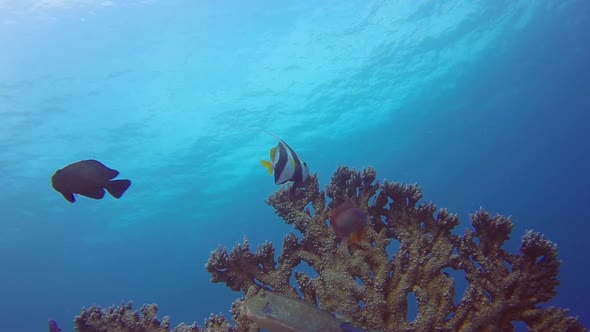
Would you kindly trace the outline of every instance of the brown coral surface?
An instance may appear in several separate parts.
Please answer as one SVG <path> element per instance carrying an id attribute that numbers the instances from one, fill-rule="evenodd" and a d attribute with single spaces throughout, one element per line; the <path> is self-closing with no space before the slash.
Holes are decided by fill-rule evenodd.
<path id="1" fill-rule="evenodd" d="M 472 227 L 461 236 L 451 232 L 459 223 L 458 217 L 443 209 L 437 210 L 433 203 L 419 203 L 422 195 L 418 186 L 376 181 L 376 173 L 372 167 L 359 171 L 345 167 L 338 167 L 325 191 L 320 190 L 317 175 L 310 176 L 304 187 L 295 189 L 284 187 L 266 200 L 288 224 L 292 224 L 301 235 L 290 233 L 284 239 L 282 251 L 275 261 L 275 248 L 268 241 L 251 253 L 247 239 L 229 252 L 222 247 L 213 251 L 207 264 L 213 282 L 223 282 L 234 291 L 241 291 L 248 296 L 262 288 L 297 297 L 302 293 L 304 300 L 335 313 L 357 328 L 392 331 L 513 331 L 512 322 L 522 321 L 533 331 L 585 331 L 575 317 L 569 317 L 566 309 L 539 306 L 555 296 L 559 269 L 556 246 L 540 234 L 530 231 L 523 236 L 519 253 L 509 253 L 502 249 L 512 230 L 511 219 L 501 216 L 492 216 L 481 209 L 471 216 Z M 168 318 L 157 321 L 155 305 L 143 306 L 142 314 L 132 311 L 130 305 L 104 310 L 94 307 L 84 311 L 75 319 L 78 332 L 126 331 L 149 332 L 170 331 Z M 339 205 L 344 197 L 350 198 L 356 206 L 368 212 L 370 217 L 363 240 L 350 246 L 337 240 L 329 223 L 329 211 Z M 221 315 L 212 315 L 206 322 L 203 331 L 258 331 L 257 327 L 247 319 L 244 310 L 244 299 L 240 298 L 232 304 L 233 326 Z M 455 282 L 446 270 L 463 271 L 468 285 L 459 302 L 454 302 Z M 410 292 L 417 298 L 417 316 L 412 322 L 406 319 Z M 318 273 L 313 277 L 295 270 L 303 261 Z M 176 327 L 175 332 L 201 331 L 195 324 Z M 388 247 L 396 242 L 400 247 L 392 256 L 388 252 Z M 289 283 L 293 275 L 297 284 Z"/>
<path id="2" fill-rule="evenodd" d="M 80 315 L 75 318 L 74 323 L 76 331 L 83 332 L 170 332 L 170 322 L 169 317 L 165 316 L 160 322 L 156 317 L 158 307 L 154 304 L 145 305 L 140 309 L 141 313 L 132 310 L 132 303 L 128 303 L 117 307 L 111 307 L 107 309 L 102 309 L 93 305 L 87 309 L 82 309 Z M 194 324 L 190 326 L 181 324 L 172 331 L 177 332 L 198 332 L 201 330 Z"/>
<path id="3" fill-rule="evenodd" d="M 555 297 L 559 270 L 556 245 L 531 230 L 523 236 L 519 253 L 513 254 L 501 249 L 513 229 L 511 219 L 501 216 L 492 216 L 481 209 L 471 216 L 472 229 L 468 229 L 462 237 L 451 232 L 459 223 L 458 217 L 443 209 L 438 210 L 432 203 L 419 203 L 422 197 L 420 189 L 415 185 L 376 181 L 376 171 L 370 167 L 359 171 L 339 166 L 325 192 L 320 190 L 317 175 L 311 176 L 304 188 L 279 190 L 267 200 L 279 216 L 301 233 L 301 238 L 291 232 L 284 240 L 282 252 L 275 263 L 275 249 L 269 242 L 259 246 L 255 253 L 250 251 L 247 240 L 230 252 L 220 247 L 212 253 L 206 268 L 212 275 L 212 282 L 223 282 L 233 290 L 245 292 L 251 287 L 263 287 L 298 297 L 298 291 L 289 283 L 294 270 L 303 261 L 317 271 L 318 275 L 312 278 L 305 273 L 295 271 L 295 278 L 305 300 L 336 313 L 359 328 L 392 331 L 513 331 L 512 321 L 522 321 L 533 331 L 584 331 L 576 318 L 568 317 L 566 310 L 552 307 L 544 308 L 539 305 Z M 342 197 L 347 197 L 371 215 L 363 242 L 350 248 L 337 241 L 328 223 L 329 211 L 342 203 Z M 454 303 L 455 281 L 444 269 L 464 271 L 468 285 L 459 303 Z M 406 319 L 409 293 L 414 293 L 418 303 L 417 316 L 412 322 Z M 399 242 L 399 250 L 391 257 L 386 249 L 393 240 Z M 233 320 L 244 322 L 238 311 Z"/>

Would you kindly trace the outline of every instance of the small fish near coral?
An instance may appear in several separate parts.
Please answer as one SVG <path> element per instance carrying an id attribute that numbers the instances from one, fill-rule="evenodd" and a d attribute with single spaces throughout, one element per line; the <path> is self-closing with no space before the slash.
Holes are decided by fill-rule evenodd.
<path id="1" fill-rule="evenodd" d="M 261 160 L 262 165 L 268 170 L 268 174 L 270 175 L 274 172 L 274 182 L 278 185 L 288 182 L 293 182 L 294 187 L 303 185 L 309 175 L 309 169 L 307 163 L 301 160 L 295 151 L 280 138 L 271 133 L 264 131 L 266 133 L 276 138 L 279 142 L 276 147 L 270 148 L 270 161 L 266 160 Z"/>
<path id="2" fill-rule="evenodd" d="M 48 321 L 49 332 L 61 332 L 62 330 L 58 325 L 56 321 L 52 319 Z"/>
<path id="3" fill-rule="evenodd" d="M 366 332 L 353 327 L 349 324 L 340 320 L 330 313 L 317 307 L 311 303 L 285 295 L 265 290 L 260 290 L 256 294 L 247 297 L 245 301 L 246 317 L 252 321 L 261 329 L 265 329 L 271 332 L 315 332 L 319 331 L 334 332 Z"/>
<path id="4" fill-rule="evenodd" d="M 354 206 L 354 204 L 348 199 L 344 199 L 346 200 L 334 209 L 330 211 L 330 216 L 331 224 L 335 232 L 338 239 L 341 240 L 348 238 L 348 244 L 351 244 L 360 241 L 363 237 L 368 220 L 368 213 Z"/>
<path id="5" fill-rule="evenodd" d="M 131 185 L 131 181 L 126 179 L 112 180 L 119 175 L 119 171 L 110 168 L 96 160 L 81 160 L 56 171 L 52 177 L 52 185 L 55 190 L 62 194 L 65 199 L 72 203 L 76 202 L 74 194 L 78 194 L 84 196 L 95 199 L 102 199 L 105 194 L 105 189 L 115 198 L 120 198 Z"/>

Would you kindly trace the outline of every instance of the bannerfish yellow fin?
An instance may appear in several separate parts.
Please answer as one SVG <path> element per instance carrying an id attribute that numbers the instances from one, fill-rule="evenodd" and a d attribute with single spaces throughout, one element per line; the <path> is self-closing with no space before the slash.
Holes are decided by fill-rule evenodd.
<path id="1" fill-rule="evenodd" d="M 274 158 L 276 150 L 276 147 L 274 147 L 270 149 L 270 157 L 271 161 L 275 162 L 274 161 Z"/>
<path id="2" fill-rule="evenodd" d="M 271 175 L 273 171 L 272 163 L 266 160 L 260 160 L 261 164 L 268 170 L 269 175 Z"/>

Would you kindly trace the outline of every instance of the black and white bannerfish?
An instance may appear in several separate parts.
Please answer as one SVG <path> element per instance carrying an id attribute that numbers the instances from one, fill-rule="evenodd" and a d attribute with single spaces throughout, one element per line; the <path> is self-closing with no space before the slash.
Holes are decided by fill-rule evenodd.
<path id="1" fill-rule="evenodd" d="M 268 134 L 276 138 L 279 142 L 276 147 L 270 148 L 270 161 L 266 160 L 261 160 L 262 165 L 268 170 L 269 175 L 274 172 L 274 182 L 278 185 L 291 181 L 296 186 L 302 185 L 306 180 L 309 175 L 309 169 L 307 163 L 299 158 L 295 151 L 290 147 L 280 138 L 275 135 L 265 131 Z"/>

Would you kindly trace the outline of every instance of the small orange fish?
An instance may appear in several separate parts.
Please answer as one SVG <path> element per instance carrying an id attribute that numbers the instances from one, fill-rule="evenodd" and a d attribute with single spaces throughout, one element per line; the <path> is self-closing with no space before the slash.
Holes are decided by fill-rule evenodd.
<path id="1" fill-rule="evenodd" d="M 343 240 L 345 238 L 349 238 L 349 244 L 360 241 L 364 234 L 368 219 L 368 214 L 364 211 L 354 206 L 350 200 L 346 199 L 344 202 L 330 212 L 330 216 L 331 224 L 339 240 Z"/>

